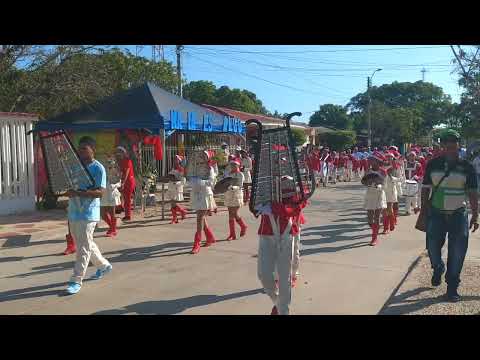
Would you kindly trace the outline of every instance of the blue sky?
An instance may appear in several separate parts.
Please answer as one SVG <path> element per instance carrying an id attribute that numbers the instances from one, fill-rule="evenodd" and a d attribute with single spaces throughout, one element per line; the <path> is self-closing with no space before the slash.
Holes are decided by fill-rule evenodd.
<path id="1" fill-rule="evenodd" d="M 425 80 L 439 86 L 457 102 L 461 93 L 452 62 L 453 55 L 448 45 L 360 45 L 351 46 L 341 45 L 320 45 L 310 46 L 290 45 L 280 46 L 274 45 L 257 46 L 247 45 L 185 45 L 182 64 L 184 77 L 189 81 L 196 80 L 210 80 L 218 87 L 224 85 L 234 88 L 246 89 L 254 92 L 269 111 L 289 112 L 300 111 L 304 114 L 300 120 L 308 121 L 309 116 L 322 104 L 330 103 L 344 105 L 354 96 L 366 89 L 367 78 L 376 68 L 383 68 L 373 77 L 373 85 L 377 86 L 395 81 L 405 81 L 414 82 L 422 79 L 421 69 L 425 68 Z M 176 63 L 175 45 L 164 45 L 166 60 Z M 143 56 L 151 57 L 152 50 L 150 46 L 145 46 L 141 52 Z M 134 53 L 135 46 L 127 46 Z"/>

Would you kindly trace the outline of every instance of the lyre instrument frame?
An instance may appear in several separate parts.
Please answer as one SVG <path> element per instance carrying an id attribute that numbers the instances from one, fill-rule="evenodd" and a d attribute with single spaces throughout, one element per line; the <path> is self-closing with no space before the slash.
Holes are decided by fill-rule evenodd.
<path id="1" fill-rule="evenodd" d="M 76 164 L 81 167 L 85 182 L 89 185 L 85 189 L 91 189 L 95 185 L 95 181 L 85 165 L 80 159 L 79 155 L 70 139 L 63 129 L 43 136 L 40 136 L 40 143 L 46 167 L 46 171 L 48 180 L 48 184 L 50 191 L 58 196 L 64 196 L 69 189 L 73 190 L 80 191 L 81 189 L 75 187 L 75 185 L 71 178 L 66 169 L 66 164 L 60 159 L 60 164 L 64 173 L 62 174 L 65 179 L 65 183 L 67 183 L 69 188 L 62 192 L 57 191 L 53 186 L 52 161 L 50 158 L 51 154 L 47 150 L 45 146 L 44 140 L 51 138 L 59 137 L 63 136 L 72 151 L 74 161 L 78 163 Z"/>
<path id="2" fill-rule="evenodd" d="M 198 157 L 206 157 L 204 150 L 194 150 L 187 152 L 186 157 L 185 177 L 188 179 L 192 177 L 199 177 L 205 180 L 210 177 L 210 168 L 207 163 L 202 169 L 198 165 Z"/>
<path id="3" fill-rule="evenodd" d="M 282 174 L 279 170 L 278 174 L 274 174 L 274 167 L 280 167 L 280 164 L 274 164 L 272 153 L 272 145 L 269 141 L 269 153 L 268 157 L 269 163 L 269 176 L 265 176 L 273 182 L 269 187 L 270 193 L 270 201 L 282 201 L 281 178 L 285 175 L 292 176 L 295 187 L 294 191 L 297 192 L 298 187 L 300 197 L 298 201 L 299 204 L 305 201 L 312 196 L 315 189 L 315 180 L 313 175 L 307 171 L 307 177 L 311 184 L 309 193 L 307 194 L 303 185 L 302 177 L 300 172 L 295 143 L 290 126 L 290 121 L 293 116 L 301 116 L 301 113 L 297 112 L 287 115 L 285 126 L 277 128 L 264 130 L 261 122 L 255 119 L 248 120 L 245 124 L 247 127 L 251 124 L 255 124 L 258 128 L 256 132 L 256 143 L 254 147 L 254 157 L 255 161 L 253 174 L 251 195 L 249 203 L 249 209 L 257 218 L 258 212 L 256 208 L 260 173 L 261 166 L 266 166 L 261 164 L 262 158 L 262 146 L 265 135 L 271 135 L 277 133 L 281 134 L 286 132 L 286 144 L 288 157 L 285 161 L 290 165 L 291 174 Z"/>

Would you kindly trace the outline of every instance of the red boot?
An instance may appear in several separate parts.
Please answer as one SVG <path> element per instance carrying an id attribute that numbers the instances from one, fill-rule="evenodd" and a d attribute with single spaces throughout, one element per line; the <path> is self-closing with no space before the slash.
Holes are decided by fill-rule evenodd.
<path id="1" fill-rule="evenodd" d="M 197 254 L 200 250 L 200 246 L 202 235 L 201 231 L 197 231 L 195 234 L 194 239 L 194 243 L 193 247 L 191 251 L 191 254 Z"/>
<path id="2" fill-rule="evenodd" d="M 228 237 L 227 236 L 227 240 L 234 240 L 236 239 L 235 226 L 235 220 L 233 219 L 229 219 L 229 227 L 230 233 Z"/>
<path id="3" fill-rule="evenodd" d="M 237 220 L 237 223 L 240 225 L 241 229 L 240 233 L 240 237 L 243 237 L 246 233 L 248 227 L 247 226 L 243 220 L 243 219 L 239 217 Z"/>
<path id="4" fill-rule="evenodd" d="M 177 210 L 177 213 L 178 211 L 181 215 L 181 218 L 183 221 L 186 217 L 187 212 L 186 209 L 178 205 L 176 206 Z"/>
<path id="5" fill-rule="evenodd" d="M 389 215 L 385 214 L 384 213 L 383 220 L 383 226 L 384 230 L 383 230 L 382 234 L 388 234 L 389 232 Z"/>
<path id="6" fill-rule="evenodd" d="M 111 230 L 112 230 L 111 232 L 112 236 L 116 236 L 117 234 L 117 229 L 116 227 L 117 223 L 117 219 L 114 215 L 111 219 L 111 226 L 112 224 Z"/>
<path id="7" fill-rule="evenodd" d="M 394 231 L 395 229 L 395 215 L 389 215 L 390 229 L 390 231 Z"/>
<path id="8" fill-rule="evenodd" d="M 171 210 L 172 218 L 170 224 L 178 223 L 177 215 L 176 210 L 176 208 L 175 207 L 171 208 Z"/>
<path id="9" fill-rule="evenodd" d="M 211 230 L 211 229 L 206 226 L 204 226 L 204 230 L 206 237 L 207 241 L 206 242 L 205 247 L 207 247 L 215 243 L 216 241 L 216 240 Z"/>
<path id="10" fill-rule="evenodd" d="M 378 237 L 379 225 L 377 224 L 372 224 L 372 239 L 370 243 L 370 246 L 374 246 L 378 244 L 377 235 Z"/>
<path id="11" fill-rule="evenodd" d="M 67 246 L 64 252 L 62 253 L 65 255 L 71 254 L 76 252 L 76 246 L 73 238 L 71 234 L 67 234 L 66 236 Z"/>
<path id="12" fill-rule="evenodd" d="M 279 315 L 278 312 L 278 310 L 276 306 L 273 306 L 271 313 L 271 315 Z"/>

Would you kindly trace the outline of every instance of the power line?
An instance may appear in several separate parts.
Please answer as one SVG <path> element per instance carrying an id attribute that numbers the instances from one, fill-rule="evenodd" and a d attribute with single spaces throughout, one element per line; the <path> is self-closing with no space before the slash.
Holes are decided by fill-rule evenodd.
<path id="1" fill-rule="evenodd" d="M 279 86 L 293 90 L 301 92 L 314 94 L 317 95 L 335 97 L 335 96 L 330 95 L 326 95 L 318 92 L 297 88 L 292 86 L 279 83 L 275 82 L 250 74 L 224 66 L 220 64 L 209 61 L 190 54 L 190 57 L 209 64 L 220 67 L 227 70 L 249 77 L 269 83 L 273 85 Z"/>
<path id="2" fill-rule="evenodd" d="M 259 55 L 269 57 L 274 57 L 281 60 L 284 59 L 297 61 L 302 62 L 307 62 L 331 65 L 345 66 L 352 65 L 368 67 L 375 66 L 388 67 L 392 68 L 397 67 L 422 67 L 426 65 L 436 67 L 452 67 L 453 64 L 424 63 L 420 64 L 395 64 L 375 63 L 355 62 L 351 61 L 347 62 L 331 61 L 323 61 L 319 60 L 311 61 L 308 59 L 304 58 L 280 57 L 276 55 L 270 55 L 263 53 L 256 53 Z M 215 54 L 216 55 L 226 55 L 223 53 L 235 53 L 220 49 L 200 48 L 197 47 L 193 48 L 190 47 L 190 50 L 200 51 L 205 50 Z M 364 69 L 356 69 L 354 70 L 347 70 L 350 71 L 364 71 Z"/>
<path id="3" fill-rule="evenodd" d="M 449 45 L 441 45 L 439 46 L 426 46 L 406 47 L 384 48 L 378 48 L 356 49 L 346 49 L 324 50 L 308 50 L 284 51 L 257 51 L 235 50 L 226 50 L 220 49 L 204 48 L 204 49 L 220 51 L 227 52 L 244 53 L 253 54 L 290 54 L 313 53 L 324 53 L 347 52 L 375 51 L 384 51 L 411 50 L 426 49 L 441 48 L 445 48 Z"/>
<path id="4" fill-rule="evenodd" d="M 297 78 L 299 78 L 311 83 L 319 87 L 322 87 L 326 89 L 334 92 L 341 95 L 347 95 L 347 94 L 343 92 L 327 86 L 323 84 L 320 84 L 310 79 L 304 78 L 297 75 L 293 75 Z M 271 66 L 276 67 L 276 65 L 273 65 L 261 63 L 254 61 L 250 61 L 243 59 L 241 60 L 246 60 L 243 62 L 257 64 L 263 66 Z M 292 75 L 287 71 L 285 71 L 289 68 L 281 68 L 288 74 Z M 208 54 L 207 56 L 214 56 L 209 54 Z"/>

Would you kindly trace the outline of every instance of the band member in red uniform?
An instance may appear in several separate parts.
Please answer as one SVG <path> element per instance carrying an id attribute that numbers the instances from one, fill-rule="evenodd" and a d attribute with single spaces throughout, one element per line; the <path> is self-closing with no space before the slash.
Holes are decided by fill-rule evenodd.
<path id="1" fill-rule="evenodd" d="M 327 182 L 330 178 L 335 185 L 337 181 L 337 169 L 336 165 L 338 162 L 338 155 L 336 151 L 332 151 L 330 155 L 327 159 L 328 167 L 328 173 Z"/>
<path id="2" fill-rule="evenodd" d="M 244 176 L 244 179 L 243 188 L 245 196 L 244 197 L 244 203 L 247 204 L 250 198 L 250 189 L 252 182 L 251 172 L 253 169 L 253 164 L 252 160 L 248 154 L 245 150 L 241 150 L 240 155 L 241 153 L 241 170 Z"/>
<path id="3" fill-rule="evenodd" d="M 236 178 L 239 184 L 234 186 L 231 185 L 224 195 L 224 205 L 228 208 L 229 216 L 229 230 L 230 232 L 227 240 L 236 240 L 235 221 L 240 225 L 240 237 L 242 237 L 246 234 L 247 226 L 243 220 L 239 215 L 238 212 L 243 203 L 243 191 L 242 193 L 244 178 L 244 174 L 240 170 L 241 163 L 240 163 L 239 159 L 234 159 L 230 161 L 229 172 L 224 174 L 224 178 Z"/>
<path id="4" fill-rule="evenodd" d="M 184 175 L 184 168 L 180 165 L 184 159 L 182 156 L 176 154 L 175 159 L 174 168 L 170 172 L 170 174 L 175 176 L 177 180 L 168 182 L 168 195 L 170 199 L 171 205 L 171 211 L 172 217 L 171 224 L 178 223 L 178 214 L 180 214 L 182 220 L 186 218 L 187 210 L 179 205 L 178 203 L 184 201 L 184 186 L 186 182 Z"/>
<path id="5" fill-rule="evenodd" d="M 206 218 L 207 213 L 215 208 L 215 204 L 213 194 L 213 189 L 215 178 L 213 167 L 211 160 L 213 153 L 210 151 L 203 151 L 195 160 L 197 161 L 196 166 L 198 168 L 206 168 L 205 171 L 209 175 L 206 179 L 195 176 L 188 177 L 188 180 L 192 187 L 192 208 L 196 211 L 197 217 L 197 227 L 194 239 L 194 244 L 191 253 L 196 254 L 200 251 L 200 247 L 202 238 L 202 229 L 205 233 L 206 237 L 206 241 L 205 248 L 217 242 L 211 230 L 208 226 Z"/>
<path id="6" fill-rule="evenodd" d="M 399 205 L 398 200 L 403 194 L 403 185 L 405 181 L 404 161 L 401 155 L 395 146 L 390 147 L 390 152 L 394 155 L 393 168 L 393 176 L 398 179 L 396 183 L 397 191 L 397 202 L 393 202 L 394 224 L 397 225 L 397 221 L 399 212 Z"/>
<path id="7" fill-rule="evenodd" d="M 318 185 L 321 177 L 320 173 L 321 169 L 321 162 L 320 160 L 321 156 L 319 151 L 318 148 L 314 148 L 310 154 L 308 158 L 309 160 L 309 165 L 310 169 L 314 174 L 316 182 L 317 187 Z"/>
<path id="8" fill-rule="evenodd" d="M 399 180 L 399 178 L 395 177 L 395 171 L 394 167 L 395 157 L 393 153 L 387 152 L 385 158 L 386 156 L 386 162 L 383 168 L 385 176 L 384 189 L 386 197 L 387 204 L 387 208 L 383 212 L 383 221 L 384 229 L 383 234 L 387 234 L 389 231 L 393 231 L 395 228 L 395 224 L 394 203 L 398 204 L 398 200 L 397 183 Z"/>
<path id="9" fill-rule="evenodd" d="M 287 198 L 283 198 L 281 202 L 273 202 L 272 205 L 267 205 L 258 210 L 261 215 L 261 223 L 258 231 L 259 237 L 258 266 L 258 276 L 266 293 L 271 299 L 274 305 L 271 312 L 272 315 L 288 315 L 290 311 L 292 279 L 292 270 L 293 252 L 294 244 L 293 237 L 299 234 L 297 219 L 301 211 L 305 204 L 297 201 L 297 196 L 295 195 Z M 292 178 L 285 176 L 281 180 L 282 193 L 287 194 L 295 191 L 295 185 Z M 275 273 L 278 273 L 278 280 L 279 284 L 278 289 L 275 283 Z"/>
<path id="10" fill-rule="evenodd" d="M 136 186 L 135 179 L 133 164 L 132 160 L 128 156 L 127 151 L 123 146 L 118 146 L 116 154 L 119 164 L 121 173 L 121 181 L 122 183 L 121 190 L 123 198 L 123 205 L 125 213 L 125 217 L 121 221 L 127 221 L 131 220 L 132 201 L 132 197 Z"/>
<path id="11" fill-rule="evenodd" d="M 413 151 L 407 155 L 407 159 L 405 163 L 406 193 L 406 214 L 410 216 L 412 207 L 416 213 L 419 209 L 418 199 L 419 195 L 419 183 L 422 176 L 422 165 L 417 161 L 416 157 L 416 153 Z"/>
<path id="12" fill-rule="evenodd" d="M 372 239 L 370 243 L 371 247 L 377 245 L 380 219 L 380 215 L 383 210 L 387 208 L 386 197 L 384 189 L 385 177 L 385 171 L 381 167 L 385 161 L 385 157 L 379 152 L 374 152 L 370 158 L 371 167 L 363 177 L 361 183 L 367 187 L 364 205 L 366 211 L 367 209 L 368 222 L 372 230 Z"/>
<path id="13" fill-rule="evenodd" d="M 352 163 L 353 161 L 352 167 L 353 173 L 355 177 L 355 178 L 357 181 L 360 177 L 359 172 L 360 168 L 361 154 L 359 151 L 358 147 L 355 147 L 353 152 L 352 153 L 352 158 L 353 156 Z"/>
<path id="14" fill-rule="evenodd" d="M 352 154 L 350 149 L 347 149 L 347 150 L 344 156 L 345 168 L 345 181 L 349 182 L 352 180 L 353 172 L 354 165 L 353 165 L 355 160 Z"/>

